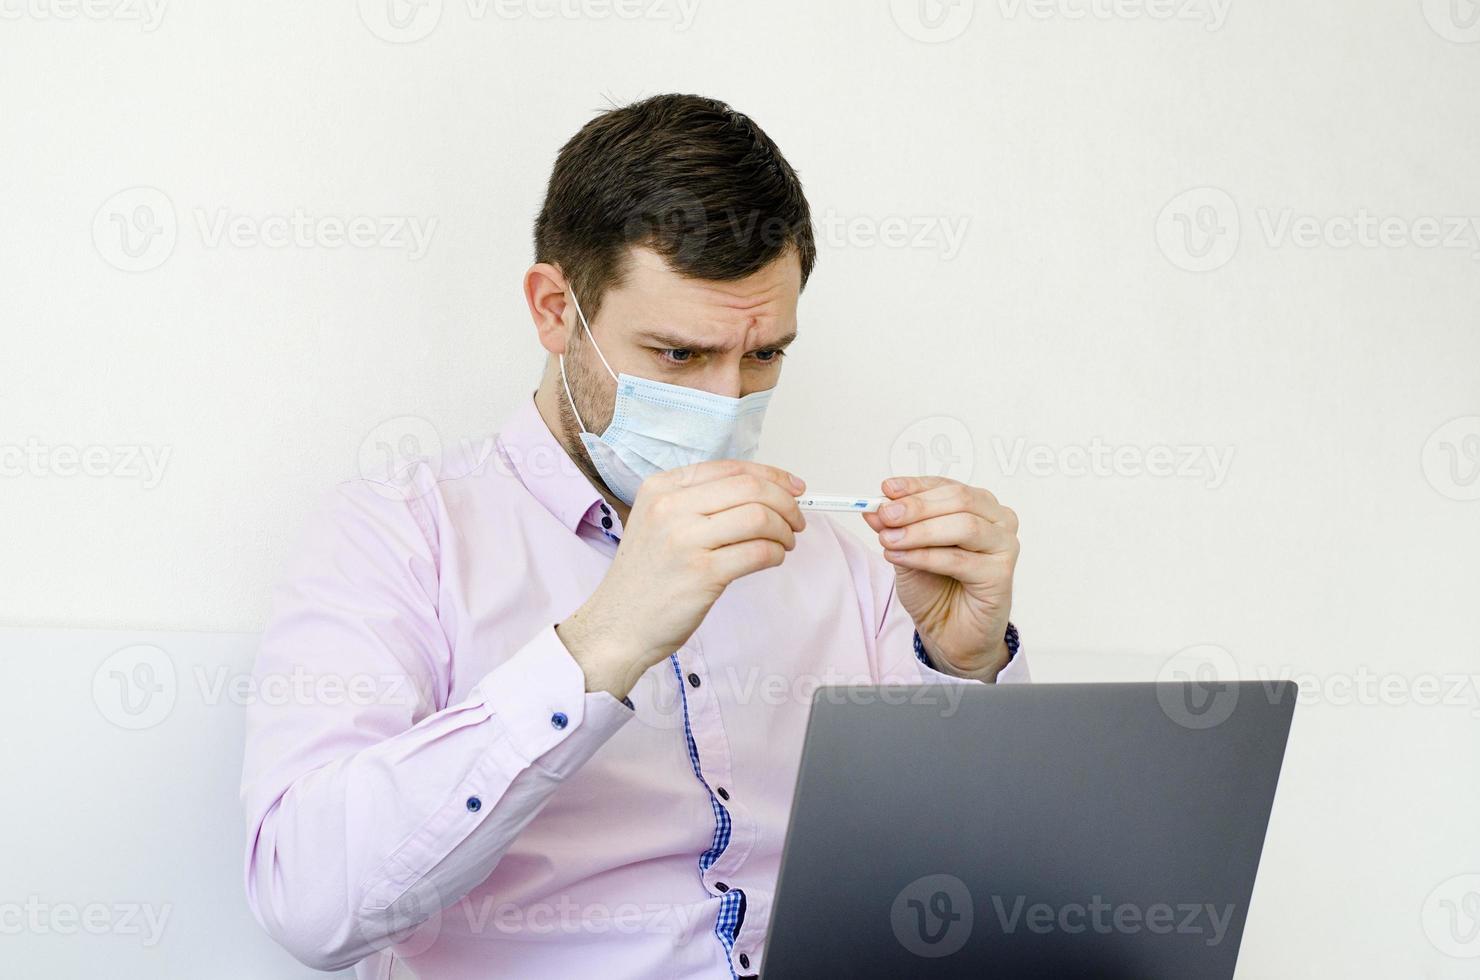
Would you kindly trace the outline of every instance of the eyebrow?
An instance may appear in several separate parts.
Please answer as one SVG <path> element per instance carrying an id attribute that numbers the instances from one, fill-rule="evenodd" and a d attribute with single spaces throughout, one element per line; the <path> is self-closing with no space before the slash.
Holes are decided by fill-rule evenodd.
<path id="1" fill-rule="evenodd" d="M 677 336 L 654 332 L 644 332 L 639 335 L 639 339 L 661 347 L 687 350 L 695 353 L 713 355 L 727 352 L 730 347 L 719 345 L 707 345 L 693 342 Z M 770 343 L 755 349 L 761 350 L 772 349 L 784 349 L 796 339 L 798 333 L 794 331 Z"/>

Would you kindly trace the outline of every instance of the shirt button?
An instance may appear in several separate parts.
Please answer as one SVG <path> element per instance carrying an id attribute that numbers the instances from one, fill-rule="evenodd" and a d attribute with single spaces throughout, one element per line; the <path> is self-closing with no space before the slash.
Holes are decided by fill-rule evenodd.
<path id="1" fill-rule="evenodd" d="M 742 968 L 747 968 L 750 966 L 748 955 L 742 953 L 739 957 L 739 962 Z"/>
<path id="2" fill-rule="evenodd" d="M 722 799 L 728 801 L 730 796 L 726 789 L 723 787 L 718 787 L 716 791 L 718 796 Z"/>
<path id="3" fill-rule="evenodd" d="M 601 520 L 601 526 L 605 529 L 611 529 L 613 526 L 613 522 L 611 518 L 605 515 Z"/>
<path id="4" fill-rule="evenodd" d="M 561 712 L 557 712 L 551 716 L 550 721 L 553 727 L 558 730 L 562 730 L 567 727 L 568 721 L 567 715 Z"/>
<path id="5" fill-rule="evenodd" d="M 690 672 L 687 676 L 688 683 L 694 688 L 698 688 L 701 684 L 701 680 L 698 674 Z"/>
<path id="6" fill-rule="evenodd" d="M 470 812 L 476 813 L 480 810 L 482 805 L 479 797 L 475 796 L 470 796 L 466 801 L 466 809 Z"/>
<path id="7" fill-rule="evenodd" d="M 722 893 L 729 891 L 729 886 L 723 882 L 717 882 L 714 887 L 718 891 Z"/>
<path id="8" fill-rule="evenodd" d="M 610 515 L 610 509 L 608 505 L 604 502 L 599 505 L 601 512 L 605 515 Z"/>

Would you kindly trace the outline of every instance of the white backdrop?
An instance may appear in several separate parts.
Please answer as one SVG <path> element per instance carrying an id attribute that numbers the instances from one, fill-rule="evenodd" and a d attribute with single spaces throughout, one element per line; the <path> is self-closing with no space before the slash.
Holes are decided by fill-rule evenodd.
<path id="1" fill-rule="evenodd" d="M 392 453 L 423 452 L 488 433 L 535 384 L 540 356 L 518 289 L 541 192 L 556 150 L 599 106 L 670 90 L 716 95 L 757 118 L 801 173 L 818 220 L 820 258 L 767 432 L 767 453 L 821 489 L 869 488 L 893 469 L 945 471 L 990 487 L 1023 516 L 1016 620 L 1053 677 L 1158 676 L 1199 657 L 1251 678 L 1291 676 L 1305 687 L 1301 757 L 1312 781 L 1282 788 L 1287 824 L 1267 856 L 1298 887 L 1255 907 L 1242 976 L 1471 976 L 1480 942 L 1480 852 L 1473 830 L 1480 805 L 1480 234 L 1480 7 L 1472 0 L 995 0 L 991 1 L 447 0 L 237 4 L 147 0 L 0 0 L 0 409 L 0 625 L 251 632 L 264 624 L 267 592 L 315 493 Z"/>

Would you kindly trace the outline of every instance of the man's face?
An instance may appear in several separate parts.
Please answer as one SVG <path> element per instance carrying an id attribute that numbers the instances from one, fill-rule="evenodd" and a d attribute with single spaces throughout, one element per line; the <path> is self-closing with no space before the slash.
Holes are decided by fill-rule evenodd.
<path id="1" fill-rule="evenodd" d="M 719 283 L 689 279 L 672 272 L 661 257 L 645 249 L 632 250 L 624 282 L 607 290 L 590 328 L 612 371 L 736 398 L 774 387 L 779 379 L 784 348 L 796 337 L 801 268 L 796 256 L 788 253 L 745 279 Z M 572 336 L 565 358 L 567 376 L 582 419 L 590 431 L 598 435 L 608 427 L 613 413 L 616 384 L 585 336 L 573 305 L 567 307 L 567 326 Z M 565 408 L 567 437 L 578 445 L 579 426 Z"/>

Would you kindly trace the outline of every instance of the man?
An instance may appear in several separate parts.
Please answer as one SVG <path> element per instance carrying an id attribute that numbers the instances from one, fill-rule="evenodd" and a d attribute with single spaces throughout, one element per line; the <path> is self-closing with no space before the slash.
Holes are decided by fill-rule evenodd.
<path id="1" fill-rule="evenodd" d="M 758 973 L 812 689 L 826 683 L 972 683 L 1027 676 L 1009 620 L 1017 519 L 987 491 L 936 478 L 894 476 L 882 484 L 890 503 L 864 518 L 885 549 L 879 559 L 846 529 L 797 509 L 800 478 L 751 460 L 766 402 L 797 329 L 797 300 L 816 258 L 807 204 L 795 172 L 756 124 L 719 101 L 690 96 L 659 96 L 600 115 L 561 149 L 536 226 L 536 262 L 524 276 L 525 299 L 548 359 L 538 388 L 486 446 L 384 483 L 356 481 L 337 490 L 277 595 L 256 671 L 343 679 L 336 696 L 252 707 L 243 788 L 249 831 L 245 879 L 251 907 L 268 932 L 303 962 L 325 970 L 358 964 L 359 977 L 726 977 Z"/>

